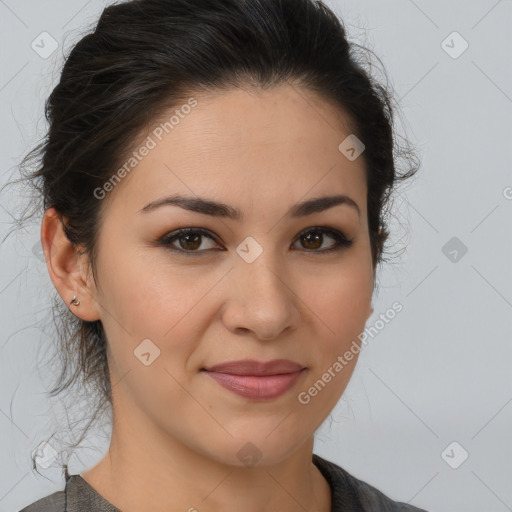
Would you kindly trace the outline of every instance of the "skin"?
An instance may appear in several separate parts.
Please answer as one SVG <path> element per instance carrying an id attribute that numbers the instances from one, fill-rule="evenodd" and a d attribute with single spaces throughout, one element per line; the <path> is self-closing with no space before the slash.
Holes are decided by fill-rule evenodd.
<path id="1" fill-rule="evenodd" d="M 298 401 L 298 394 L 312 386 L 361 333 L 370 314 L 375 275 L 371 257 L 366 200 L 367 192 L 363 156 L 350 162 L 337 148 L 351 132 L 346 116 L 312 92 L 282 84 L 266 91 L 231 90 L 194 96 L 199 104 L 104 198 L 105 215 L 98 238 L 97 281 L 93 279 L 86 255 L 79 256 L 65 237 L 54 208 L 45 213 L 40 233 L 51 279 L 67 305 L 76 293 L 81 306 L 69 306 L 73 314 L 87 321 L 101 319 L 107 335 L 114 410 L 114 420 L 110 450 L 97 465 L 81 476 L 110 502 L 125 512 L 151 511 L 331 511 L 331 490 L 312 460 L 314 433 L 338 402 L 354 370 L 357 355 L 305 406 Z M 291 359 L 308 367 L 296 385 L 282 396 L 263 402 L 237 396 L 200 371 L 201 367 L 246 358 L 268 361 L 277 358 Z M 243 210 L 243 221 L 214 217 L 168 205 L 143 214 L 138 211 L 147 203 L 175 193 L 213 199 Z M 358 204 L 360 212 L 344 204 L 300 218 L 288 218 L 284 214 L 297 202 L 337 194 L 346 194 Z M 186 227 L 204 228 L 218 239 L 200 238 L 201 245 L 177 239 L 171 244 L 175 248 L 199 253 L 188 257 L 155 242 L 164 235 Z M 323 255 L 320 250 L 334 246 L 336 241 L 323 231 L 323 242 L 302 243 L 299 234 L 314 226 L 328 226 L 345 234 L 353 244 Z M 248 264 L 235 250 L 250 235 L 264 248 L 261 256 Z M 161 354 L 147 367 L 133 353 L 141 342 L 149 338 Z M 262 459 L 248 468 L 236 454 L 248 441 L 257 447 Z"/>

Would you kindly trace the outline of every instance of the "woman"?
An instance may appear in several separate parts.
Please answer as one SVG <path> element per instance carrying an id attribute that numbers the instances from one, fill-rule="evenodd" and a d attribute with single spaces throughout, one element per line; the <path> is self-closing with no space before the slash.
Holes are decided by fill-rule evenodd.
<path id="1" fill-rule="evenodd" d="M 46 106 L 49 126 L 47 141 L 30 156 L 41 156 L 40 166 L 30 178 L 42 180 L 44 214 L 40 233 L 50 279 L 74 317 L 75 335 L 73 342 L 84 381 L 93 382 L 114 414 L 110 450 L 96 466 L 78 475 L 66 475 L 66 488 L 26 507 L 23 511 L 250 511 L 417 511 L 421 509 L 393 500 L 334 463 L 312 453 L 314 433 L 340 399 L 354 370 L 371 304 L 376 275 L 388 234 L 383 216 L 388 199 L 398 181 L 412 177 L 417 167 L 399 176 L 395 168 L 392 98 L 357 62 L 340 21 L 322 2 L 312 0 L 136 0 L 106 7 L 94 31 L 74 46 Z"/>

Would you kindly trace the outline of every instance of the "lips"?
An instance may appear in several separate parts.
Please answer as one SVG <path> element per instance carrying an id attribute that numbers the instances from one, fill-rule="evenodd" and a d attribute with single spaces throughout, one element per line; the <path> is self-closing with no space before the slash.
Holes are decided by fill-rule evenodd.
<path id="1" fill-rule="evenodd" d="M 227 362 L 208 367 L 204 367 L 202 370 L 211 372 L 232 374 L 233 375 L 241 375 L 264 376 L 285 374 L 297 372 L 305 368 L 305 366 L 290 360 L 282 359 L 277 359 L 272 361 L 264 362 L 253 360 L 243 360 Z"/>
<path id="2" fill-rule="evenodd" d="M 214 380 L 224 388 L 247 399 L 258 400 L 269 400 L 281 396 L 295 386 L 307 368 L 300 364 L 289 360 L 280 359 L 267 362 L 263 362 L 252 360 L 232 361 L 200 369 L 207 375 Z"/>

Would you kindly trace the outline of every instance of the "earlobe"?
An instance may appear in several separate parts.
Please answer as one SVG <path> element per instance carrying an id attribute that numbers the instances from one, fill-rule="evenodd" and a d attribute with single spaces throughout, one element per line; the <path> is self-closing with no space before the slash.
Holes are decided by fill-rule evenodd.
<path id="1" fill-rule="evenodd" d="M 41 227 L 41 241 L 50 278 L 62 299 L 74 314 L 83 320 L 92 321 L 100 319 L 99 311 L 95 297 L 95 290 L 92 279 L 87 278 L 87 267 L 84 263 L 86 256 L 79 253 L 78 248 L 72 244 L 65 234 L 62 219 L 54 208 L 49 208 L 44 215 Z"/>

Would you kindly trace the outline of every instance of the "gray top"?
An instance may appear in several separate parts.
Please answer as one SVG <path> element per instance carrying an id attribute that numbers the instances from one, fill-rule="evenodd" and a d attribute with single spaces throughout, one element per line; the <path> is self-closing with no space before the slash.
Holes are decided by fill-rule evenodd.
<path id="1" fill-rule="evenodd" d="M 372 486 L 354 477 L 337 465 L 313 453 L 313 462 L 323 475 L 329 484 L 332 496 L 332 505 L 331 512 L 426 512 L 426 511 L 405 503 L 394 501 Z M 74 475 L 66 475 L 66 485 L 64 491 L 59 491 L 39 500 L 18 512 L 122 512 L 99 494 L 79 475 Z"/>

